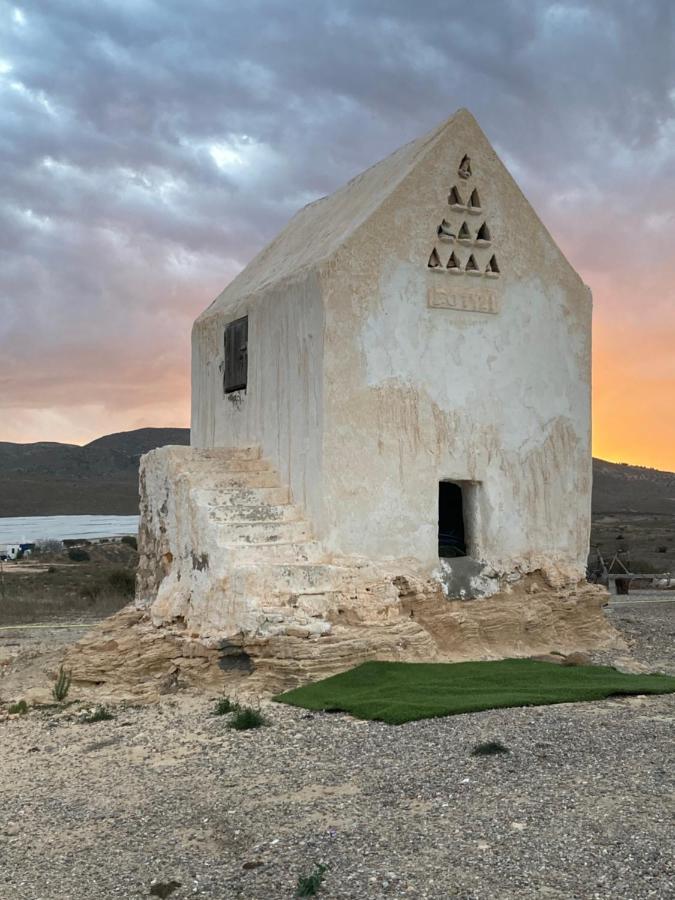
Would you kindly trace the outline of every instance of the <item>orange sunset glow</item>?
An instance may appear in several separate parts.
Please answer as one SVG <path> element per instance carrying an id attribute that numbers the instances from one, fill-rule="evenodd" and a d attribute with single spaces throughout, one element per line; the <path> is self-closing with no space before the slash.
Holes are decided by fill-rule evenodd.
<path id="1" fill-rule="evenodd" d="M 179 30 L 167 11 L 147 8 L 130 29 L 125 8 L 79 16 L 74 8 L 0 9 L 0 157 L 3 175 L 0 210 L 0 440 L 86 442 L 106 433 L 143 426 L 189 425 L 190 330 L 193 319 L 303 205 L 329 192 L 406 141 L 427 131 L 462 105 L 470 108 L 539 215 L 594 294 L 594 454 L 605 459 L 675 470 L 675 428 L 672 411 L 675 390 L 675 256 L 675 81 L 666 6 L 648 4 L 630 16 L 618 5 L 579 4 L 477 5 L 468 31 L 482 36 L 481 54 L 465 54 L 468 27 L 442 15 L 419 17 L 404 3 L 375 11 L 355 5 L 342 15 L 324 17 L 320 9 L 281 3 L 265 14 L 265 28 L 255 36 L 224 12 L 186 15 Z"/>

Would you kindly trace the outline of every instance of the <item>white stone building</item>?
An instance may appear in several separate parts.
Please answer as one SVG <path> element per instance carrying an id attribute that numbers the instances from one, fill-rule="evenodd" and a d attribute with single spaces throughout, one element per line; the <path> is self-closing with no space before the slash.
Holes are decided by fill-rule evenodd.
<path id="1" fill-rule="evenodd" d="M 464 623 L 474 616 L 502 621 L 502 638 L 514 653 L 532 649 L 518 629 L 523 622 L 549 646 L 558 603 L 594 610 L 586 644 L 600 628 L 597 597 L 582 587 L 589 539 L 591 484 L 590 413 L 591 294 L 553 241 L 469 112 L 461 110 L 437 129 L 402 148 L 331 195 L 306 206 L 197 319 L 193 332 L 192 447 L 164 447 L 145 456 L 142 468 L 141 569 L 137 602 L 150 608 L 154 623 L 182 622 L 195 633 L 256 644 L 273 637 L 310 638 L 317 645 L 343 628 L 370 625 L 399 629 L 430 603 L 447 619 L 449 609 Z M 426 621 L 425 649 L 387 653 L 411 657 L 452 655 Z M 475 646 L 496 648 L 494 636 Z M 513 608 L 508 628 L 499 615 Z M 579 644 L 568 621 L 563 631 Z M 453 639 L 454 654 L 461 653 L 461 639 Z"/>

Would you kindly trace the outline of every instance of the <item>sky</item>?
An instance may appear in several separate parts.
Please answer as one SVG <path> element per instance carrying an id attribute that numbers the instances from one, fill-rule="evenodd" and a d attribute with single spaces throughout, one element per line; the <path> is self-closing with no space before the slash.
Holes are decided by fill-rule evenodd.
<path id="1" fill-rule="evenodd" d="M 189 424 L 189 339 L 192 320 L 300 207 L 332 190 L 403 144 L 436 126 L 460 107 L 468 107 L 571 262 L 594 292 L 594 454 L 607 459 L 675 470 L 675 4 L 670 0 L 591 0 L 587 2 L 383 0 L 92 0 L 0 0 L 0 440 L 85 442 L 105 433 L 145 426 Z"/>

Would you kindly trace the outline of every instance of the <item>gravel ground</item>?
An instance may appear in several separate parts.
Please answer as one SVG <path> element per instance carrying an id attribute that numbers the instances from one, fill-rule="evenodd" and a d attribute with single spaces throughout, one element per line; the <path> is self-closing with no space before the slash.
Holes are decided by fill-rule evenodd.
<path id="1" fill-rule="evenodd" d="M 392 727 L 335 714 L 312 714 L 275 704 L 263 707 L 270 726 L 242 733 L 227 729 L 227 718 L 210 716 L 213 699 L 177 694 L 150 708 L 117 707 L 115 721 L 84 725 L 78 705 L 61 712 L 43 711 L 0 722 L 0 897 L 4 900 L 33 900 L 150 897 L 152 880 L 181 882 L 170 897 L 246 898 L 264 900 L 293 897 L 298 876 L 309 874 L 319 861 L 329 865 L 320 897 L 337 898 L 500 898 L 608 898 L 675 898 L 673 740 L 675 696 L 614 699 L 595 703 L 485 712 Z M 635 657 L 651 667 L 674 664 L 675 604 L 637 603 L 618 607 L 610 614 L 631 640 Z M 474 744 L 499 739 L 511 753 L 488 757 L 471 756 Z"/>

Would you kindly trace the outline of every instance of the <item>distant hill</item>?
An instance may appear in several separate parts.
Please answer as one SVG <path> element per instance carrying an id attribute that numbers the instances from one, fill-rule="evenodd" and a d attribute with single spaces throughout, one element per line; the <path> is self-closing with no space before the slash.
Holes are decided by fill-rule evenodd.
<path id="1" fill-rule="evenodd" d="M 29 444 L 0 443 L 0 516 L 88 514 L 135 514 L 138 510 L 137 478 L 140 455 L 152 449 L 168 444 L 189 445 L 190 431 L 182 428 L 146 428 L 103 436 L 84 446 L 44 442 Z M 593 514 L 675 514 L 675 473 L 594 459 Z"/>
<path id="2" fill-rule="evenodd" d="M 593 465 L 593 475 L 594 479 L 592 507 L 594 514 L 640 513 L 645 514 L 675 514 L 675 473 L 624 464 L 617 464 L 594 458 Z"/>
<path id="3" fill-rule="evenodd" d="M 188 445 L 190 435 L 189 428 L 146 428 L 104 436 L 84 446 L 47 442 L 24 444 L 0 442 L 0 516 L 91 514 L 125 515 L 138 513 L 138 468 L 140 456 L 151 449 L 168 444 Z"/>

